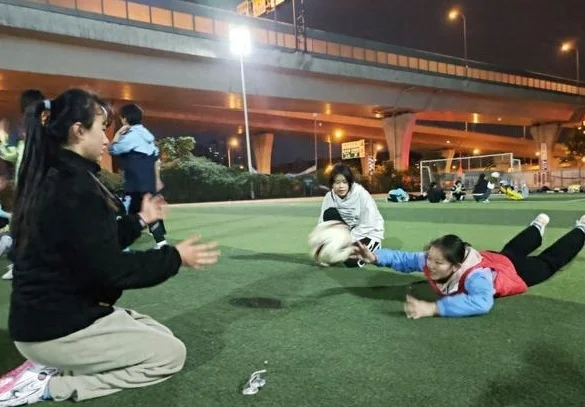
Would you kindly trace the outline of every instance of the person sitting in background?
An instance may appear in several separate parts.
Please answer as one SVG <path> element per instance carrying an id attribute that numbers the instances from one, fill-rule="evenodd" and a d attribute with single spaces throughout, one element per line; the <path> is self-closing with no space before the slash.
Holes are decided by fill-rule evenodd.
<path id="1" fill-rule="evenodd" d="M 491 194 L 493 186 L 486 178 L 486 174 L 481 173 L 478 180 L 472 191 L 472 194 L 476 202 L 480 202 L 489 203 L 489 199 L 488 199 Z"/>
<path id="2" fill-rule="evenodd" d="M 387 201 L 392 202 L 408 202 L 409 200 L 409 194 L 403 189 L 402 185 L 398 185 L 395 189 L 393 189 L 388 192 Z"/>
<path id="3" fill-rule="evenodd" d="M 440 186 L 435 182 L 431 182 L 427 191 L 427 199 L 428 199 L 430 203 L 437 203 L 442 202 L 447 200 L 446 194 Z"/>
<path id="4" fill-rule="evenodd" d="M 466 192 L 466 190 L 461 180 L 457 180 L 451 189 L 451 197 L 453 201 L 461 201 L 465 200 Z"/>

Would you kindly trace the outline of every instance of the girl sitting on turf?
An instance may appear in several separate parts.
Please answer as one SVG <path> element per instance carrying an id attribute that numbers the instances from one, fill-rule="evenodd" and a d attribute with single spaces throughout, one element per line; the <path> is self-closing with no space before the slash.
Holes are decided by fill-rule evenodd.
<path id="1" fill-rule="evenodd" d="M 156 250 L 127 253 L 121 251 L 136 240 L 147 225 L 163 218 L 163 201 L 161 197 L 145 196 L 140 213 L 115 217 L 121 203 L 98 181 L 99 162 L 108 142 L 104 132 L 110 117 L 102 101 L 84 90 L 72 89 L 51 101 L 47 100 L 31 105 L 32 115 L 26 119 L 27 138 L 16 190 L 12 228 L 14 244 L 11 256 L 15 266 L 8 324 L 11 337 L 17 349 L 29 361 L 0 380 L 0 406 L 15 406 L 45 400 L 84 400 L 107 395 L 126 389 L 143 387 L 162 382 L 182 370 L 186 356 L 185 345 L 166 327 L 144 314 L 114 306 L 125 290 L 151 287 L 160 284 L 177 274 L 181 265 L 198 268 L 215 263 L 219 255 L 214 244 L 196 244 L 198 238 L 186 240 L 173 247 L 169 245 Z M 41 123 L 41 113 L 47 109 L 50 113 L 46 123 Z"/>
<path id="2" fill-rule="evenodd" d="M 528 256 L 541 245 L 544 230 L 550 219 L 546 214 L 539 214 L 530 225 L 505 245 L 501 252 L 478 251 L 454 235 L 446 235 L 430 242 L 424 252 L 405 252 L 388 249 L 380 249 L 374 253 L 362 244 L 356 247 L 356 257 L 367 263 L 374 263 L 380 266 L 390 267 L 397 271 L 405 273 L 420 271 L 424 273 L 429 283 L 440 298 L 434 302 L 422 301 L 408 295 L 404 308 L 407 317 L 414 319 L 433 316 L 452 317 L 459 317 L 486 314 L 491 310 L 495 297 L 509 296 L 523 293 L 529 287 L 540 283 L 550 278 L 577 255 L 585 243 L 585 214 L 576 224 L 574 228 L 537 256 Z"/>
<path id="3" fill-rule="evenodd" d="M 371 251 L 375 251 L 379 248 L 384 237 L 384 221 L 374 200 L 365 188 L 355 182 L 350 168 L 342 164 L 336 164 L 332 170 L 330 176 L 330 183 L 331 191 L 323 198 L 319 223 L 332 220 L 338 220 L 344 222 L 350 227 L 353 239 L 362 243 Z M 357 259 L 349 259 L 344 263 L 349 267 L 363 267 L 364 263 Z"/>

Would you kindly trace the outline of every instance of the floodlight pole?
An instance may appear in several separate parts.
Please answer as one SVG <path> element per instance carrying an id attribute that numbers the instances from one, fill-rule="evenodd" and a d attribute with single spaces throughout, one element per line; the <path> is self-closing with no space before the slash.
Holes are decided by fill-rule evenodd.
<path id="1" fill-rule="evenodd" d="M 244 58 L 243 53 L 240 53 L 240 64 L 242 88 L 243 100 L 244 115 L 245 121 L 246 145 L 247 149 L 247 157 L 248 171 L 252 177 L 252 169 L 251 148 L 249 126 L 246 90 L 245 83 L 244 62 Z M 250 178 L 250 196 L 253 201 L 255 197 L 252 178 Z"/>

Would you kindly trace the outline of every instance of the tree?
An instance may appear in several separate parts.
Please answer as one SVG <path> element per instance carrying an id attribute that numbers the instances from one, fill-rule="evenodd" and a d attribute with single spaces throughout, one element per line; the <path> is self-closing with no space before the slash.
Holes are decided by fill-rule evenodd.
<path id="1" fill-rule="evenodd" d="M 579 127 L 580 128 L 573 128 L 567 137 L 564 143 L 567 149 L 567 152 L 564 158 L 564 161 L 569 162 L 581 162 L 582 158 L 585 157 L 585 134 L 583 128 Z"/>
<path id="2" fill-rule="evenodd" d="M 166 163 L 178 160 L 184 160 L 192 156 L 192 152 L 195 147 L 195 139 L 192 137 L 167 137 L 159 140 L 157 144 L 160 150 L 161 160 Z"/>
<path id="3" fill-rule="evenodd" d="M 581 170 L 585 156 L 585 132 L 583 128 L 584 127 L 572 128 L 571 131 L 568 135 L 564 143 L 567 149 L 566 155 L 560 160 L 563 162 L 577 164 L 579 171 L 579 184 L 581 181 Z"/>

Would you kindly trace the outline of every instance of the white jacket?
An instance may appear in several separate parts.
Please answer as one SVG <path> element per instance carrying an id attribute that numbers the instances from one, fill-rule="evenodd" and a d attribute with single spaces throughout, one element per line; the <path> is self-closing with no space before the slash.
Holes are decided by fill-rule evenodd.
<path id="1" fill-rule="evenodd" d="M 332 191 L 328 192 L 323 200 L 320 214 L 319 223 L 323 223 L 323 215 L 326 209 L 331 208 L 336 208 L 339 212 L 343 220 L 347 223 L 351 230 L 354 241 L 367 237 L 382 242 L 384 238 L 384 220 L 381 215 L 374 200 L 371 196 L 368 191 L 359 184 L 354 183 L 351 188 L 346 197 L 342 199 Z"/>

